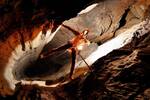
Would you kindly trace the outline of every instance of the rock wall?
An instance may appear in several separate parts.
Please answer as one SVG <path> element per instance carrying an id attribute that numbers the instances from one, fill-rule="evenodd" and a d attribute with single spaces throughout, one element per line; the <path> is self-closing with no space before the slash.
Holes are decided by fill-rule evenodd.
<path id="1" fill-rule="evenodd" d="M 142 36 L 139 36 L 140 31 L 134 33 L 135 36 L 130 43 L 120 49 L 114 51 L 96 61 L 92 66 L 94 71 L 91 73 L 83 74 L 79 77 L 64 85 L 53 88 L 47 88 L 34 85 L 25 85 L 11 81 L 11 79 L 16 78 L 15 81 L 18 81 L 15 75 L 17 73 L 13 73 L 9 66 L 13 66 L 13 68 L 20 68 L 20 66 L 28 66 L 28 62 L 37 63 L 34 65 L 39 65 L 37 59 L 42 49 L 46 50 L 53 47 L 61 45 L 62 41 L 58 41 L 63 39 L 67 41 L 68 40 L 73 37 L 65 33 L 70 33 L 70 31 L 62 27 L 57 27 L 62 23 L 71 27 L 76 30 L 81 32 L 86 29 L 90 30 L 90 33 L 88 35 L 88 39 L 99 46 L 116 37 L 122 33 L 126 33 L 131 27 L 140 23 L 144 21 L 149 21 L 150 11 L 150 1 L 148 0 L 88 0 L 85 2 L 78 0 L 72 2 L 67 0 L 52 2 L 48 0 L 43 1 L 35 0 L 29 1 L 31 0 L 1 0 L 0 3 L 0 82 L 0 96 L 8 98 L 14 98 L 19 100 L 23 98 L 40 99 L 47 99 L 52 98 L 55 100 L 62 98 L 63 99 L 73 99 L 77 98 L 86 99 L 91 99 L 95 97 L 95 99 L 105 99 L 109 98 L 118 99 L 149 98 L 149 82 L 148 78 L 149 72 L 149 60 L 147 60 L 149 56 L 149 31 L 140 32 L 142 33 Z M 57 83 L 57 77 L 62 76 L 67 74 L 69 67 L 61 67 L 62 69 L 55 72 L 55 68 L 51 71 L 55 73 L 53 74 L 53 78 Z M 95 4 L 96 3 L 98 4 L 93 9 L 86 13 L 80 14 L 79 12 L 84 9 L 91 4 Z M 28 58 L 19 65 L 16 64 L 22 62 L 19 57 Z M 79 72 L 85 73 L 85 69 L 80 69 L 75 72 L 81 73 Z M 39 41 L 33 42 L 34 41 L 39 35 Z M 50 76 L 41 76 L 46 79 Z M 18 53 L 23 52 L 21 57 Z M 12 90 L 11 84 L 15 87 Z M 43 63 L 48 63 L 45 59 Z M 23 73 L 18 73 L 18 77 Z M 36 52 L 33 50 L 39 48 Z M 149 30 L 149 26 L 145 28 Z M 41 65 L 41 69 L 43 69 L 42 63 Z M 34 77 L 33 80 L 38 78 Z M 19 45 L 19 49 L 15 49 L 18 47 Z M 9 73 L 11 74 L 6 74 L 5 72 Z M 13 96 L 6 96 L 11 95 Z M 27 54 L 28 52 L 29 56 Z"/>

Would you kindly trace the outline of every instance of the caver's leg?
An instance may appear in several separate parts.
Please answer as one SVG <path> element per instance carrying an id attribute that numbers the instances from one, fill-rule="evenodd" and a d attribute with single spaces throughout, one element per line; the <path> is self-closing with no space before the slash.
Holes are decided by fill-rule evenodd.
<path id="1" fill-rule="evenodd" d="M 81 33 L 77 31 L 66 25 L 62 24 L 62 26 L 66 28 L 72 32 L 73 34 L 77 36 L 77 35 L 81 35 Z"/>
<path id="2" fill-rule="evenodd" d="M 72 62 L 70 72 L 69 78 L 72 79 L 73 72 L 75 67 L 76 56 L 76 52 L 75 48 L 71 48 L 71 50 Z"/>
<path id="3" fill-rule="evenodd" d="M 45 58 L 59 51 L 65 50 L 73 46 L 72 45 L 69 41 L 68 43 L 61 46 L 60 47 L 49 50 L 46 52 L 40 54 L 40 59 Z"/>

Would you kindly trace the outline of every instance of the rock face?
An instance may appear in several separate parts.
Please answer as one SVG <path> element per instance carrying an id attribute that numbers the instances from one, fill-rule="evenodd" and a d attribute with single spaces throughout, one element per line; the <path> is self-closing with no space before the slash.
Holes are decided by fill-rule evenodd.
<path id="1" fill-rule="evenodd" d="M 68 55 L 61 58 L 54 55 L 42 61 L 37 60 L 40 53 L 47 50 L 61 45 L 74 36 L 69 34 L 71 32 L 62 27 L 58 27 L 61 29 L 56 29 L 60 23 L 67 25 L 81 32 L 86 29 L 90 30 L 88 38 L 94 45 L 82 51 L 85 58 L 99 46 L 104 43 L 118 36 L 122 33 L 130 33 L 129 28 L 144 21 L 148 23 L 143 25 L 149 25 L 150 7 L 150 0 L 136 0 L 138 1 L 130 0 L 98 0 L 94 1 L 90 0 L 86 2 L 81 2 L 80 0 L 76 0 L 76 2 L 71 2 L 66 0 L 58 5 L 60 8 L 53 6 L 49 7 L 49 5 L 57 5 L 57 3 L 52 3 L 51 1 L 47 1 L 32 0 L 32 2 L 27 0 L 16 0 L 12 1 L 4 0 L 0 2 L 0 34 L 0 49 L 0 95 L 7 98 L 22 99 L 43 99 L 47 100 L 52 99 L 56 100 L 63 99 L 85 99 L 89 100 L 93 99 L 124 99 L 122 100 L 131 99 L 150 99 L 149 92 L 149 83 L 150 85 L 149 76 L 150 70 L 149 66 L 150 46 L 150 28 L 139 25 L 141 28 L 133 32 L 134 36 L 132 37 L 131 42 L 119 49 L 115 50 L 99 59 L 93 64 L 91 66 L 93 71 L 88 73 L 86 68 L 77 69 L 74 73 L 78 76 L 79 73 L 86 73 L 88 74 L 83 74 L 66 84 L 55 87 L 49 87 L 49 83 L 56 81 L 56 82 L 67 75 L 70 67 L 67 67 L 70 62 L 70 58 L 66 59 Z M 16 83 L 16 81 L 22 82 L 20 80 L 35 80 L 42 81 L 49 80 L 44 83 L 44 87 L 36 85 L 24 85 L 21 83 Z M 92 3 L 97 3 L 97 6 L 90 11 L 81 15 L 77 14 L 82 9 Z M 24 72 L 24 68 L 29 68 L 29 72 Z M 57 67 L 55 61 L 58 60 L 59 67 Z M 39 35 L 40 37 L 35 43 L 34 41 Z M 51 69 L 47 65 L 52 66 L 52 65 L 56 66 Z M 30 64 L 35 68 L 30 69 Z M 43 75 L 42 71 L 48 72 Z M 67 5 L 64 9 L 62 5 Z M 15 56 L 12 61 L 12 55 Z M 76 6 L 72 6 L 72 4 L 76 4 Z M 20 46 L 20 49 L 15 49 Z M 139 30 L 144 28 L 146 30 Z M 34 67 L 40 68 L 38 70 Z M 35 76 L 33 78 L 29 75 Z M 13 91 L 12 86 L 15 87 Z M 50 24 L 54 22 L 54 25 Z M 27 4 L 29 7 L 26 8 Z M 67 4 L 63 2 L 68 2 Z M 77 17 L 70 18 L 74 16 Z M 20 52 L 22 52 L 20 57 Z M 48 71 L 47 68 L 51 70 Z M 42 67 L 46 67 L 46 69 Z"/>
<path id="2" fill-rule="evenodd" d="M 135 38 L 134 38 L 132 42 L 117 50 L 112 51 L 112 52 L 96 61 L 92 66 L 94 72 L 90 72 L 85 75 L 81 75 L 81 76 L 73 80 L 69 83 L 58 87 L 52 88 L 47 88 L 41 87 L 34 85 L 35 86 L 27 85 L 22 85 L 18 84 L 16 90 L 17 91 L 14 97 L 14 99 L 17 95 L 19 99 L 21 95 L 23 99 L 24 98 L 38 99 L 38 98 L 47 100 L 50 98 L 55 100 L 62 99 L 70 99 L 72 100 L 80 98 L 82 100 L 82 99 L 86 99 L 90 100 L 94 98 L 95 99 L 120 99 L 124 100 L 129 99 L 150 99 L 149 96 L 149 86 L 150 82 L 149 80 L 150 70 L 149 65 L 150 47 L 150 34 L 148 33 L 144 35 L 139 39 Z"/>
<path id="3" fill-rule="evenodd" d="M 16 63 L 18 62 L 20 63 L 19 66 L 21 66 L 30 65 L 25 63 L 26 62 L 32 62 L 36 60 L 44 46 L 46 42 L 44 37 L 48 34 L 44 32 L 49 29 L 49 25 L 48 23 L 54 22 L 54 26 L 52 31 L 56 30 L 56 29 L 60 23 L 64 20 L 74 16 L 82 9 L 89 5 L 90 1 L 92 0 L 85 1 L 87 2 L 80 3 L 80 1 L 81 0 L 72 2 L 67 1 L 67 0 L 62 2 L 58 1 L 53 2 L 48 0 L 43 1 L 35 0 L 12 0 L 14 1 L 7 0 L 3 0 L 1 1 L 0 2 L 0 51 L 0 80 L 1 80 L 0 87 L 0 95 L 4 96 L 10 94 L 8 95 L 12 94 L 12 91 L 9 85 L 15 82 L 10 82 L 13 78 L 14 80 L 14 75 L 12 75 L 12 67 L 17 69 L 18 64 Z M 33 43 L 33 41 L 36 37 L 40 35 L 40 31 L 42 31 L 42 35 L 43 34 L 39 40 L 44 39 L 40 43 L 36 41 L 36 42 Z M 4 74 L 6 70 L 7 66 L 12 66 L 7 69 L 8 75 Z M 11 56 L 13 56 L 11 62 L 10 60 Z M 38 46 L 42 44 L 42 47 Z M 21 59 L 25 59 L 25 62 Z M 22 58 L 19 57 L 17 56 L 22 56 Z M 53 34 L 52 38 L 55 35 Z M 51 38 L 47 40 L 51 40 Z M 71 6 L 71 9 L 67 9 L 70 8 Z M 70 11 L 73 10 L 74 12 Z M 13 65 L 15 63 L 17 64 Z M 36 49 L 39 48 L 38 50 Z M 19 54 L 22 53 L 21 55 Z M 30 57 L 25 57 L 28 56 Z M 20 67 L 18 68 L 21 69 Z"/>

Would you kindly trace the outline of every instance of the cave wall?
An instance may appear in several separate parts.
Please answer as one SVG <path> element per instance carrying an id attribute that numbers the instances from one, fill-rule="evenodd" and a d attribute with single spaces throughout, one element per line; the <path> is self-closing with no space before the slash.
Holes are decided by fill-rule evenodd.
<path id="1" fill-rule="evenodd" d="M 115 1 L 109 0 L 87 0 L 84 2 L 79 0 L 73 1 L 66 0 L 60 1 L 55 0 L 54 2 L 47 0 L 43 1 L 37 0 L 13 0 L 15 1 L 7 0 L 2 0 L 0 3 L 0 59 L 0 68 L 1 75 L 0 73 L 1 80 L 0 87 L 0 94 L 3 96 L 14 93 L 9 87 L 8 81 L 5 78 L 3 74 L 6 66 L 12 53 L 19 43 L 22 45 L 21 49 L 23 52 L 24 46 L 24 41 L 31 41 L 35 39 L 38 35 L 40 31 L 44 31 L 43 30 L 47 24 L 46 30 L 51 27 L 50 22 L 54 22 L 53 32 L 62 22 L 65 24 L 77 30 L 83 30 L 86 28 L 90 29 L 89 39 L 93 42 L 100 44 L 105 42 L 123 32 L 134 25 L 135 25 L 148 18 L 149 14 L 150 0 L 136 0 L 138 1 L 130 0 L 113 0 Z M 97 6 L 89 12 L 84 14 L 78 15 L 77 13 L 89 5 L 94 3 L 98 3 L 98 6 Z M 128 54 L 127 57 L 119 59 L 120 60 L 128 58 Z M 65 29 L 61 29 L 58 31 L 63 31 Z M 28 46 L 24 51 L 28 50 Z M 59 35 L 54 36 L 59 38 Z M 65 31 L 66 32 L 70 33 L 69 31 Z M 112 64 L 108 64 L 108 66 L 110 65 Z"/>

